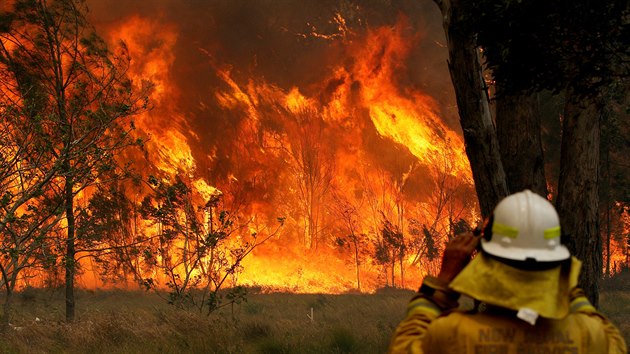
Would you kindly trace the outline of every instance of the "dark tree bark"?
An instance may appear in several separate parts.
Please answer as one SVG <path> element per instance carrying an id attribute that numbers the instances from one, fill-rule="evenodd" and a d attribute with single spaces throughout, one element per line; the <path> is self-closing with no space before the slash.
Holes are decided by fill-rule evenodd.
<path id="1" fill-rule="evenodd" d="M 605 254 L 606 252 L 605 263 L 605 276 L 610 278 L 611 274 L 611 230 L 611 211 L 612 207 L 611 198 L 611 184 L 610 161 L 610 144 L 603 141 L 606 137 L 603 131 L 604 129 L 604 119 L 599 123 L 601 124 L 600 149 L 600 184 L 599 188 L 600 196 L 600 210 L 601 220 L 604 224 Z"/>
<path id="2" fill-rule="evenodd" d="M 72 177 L 68 177 L 65 186 L 65 212 L 67 224 L 66 247 L 66 253 L 64 258 L 65 262 L 65 285 L 66 321 L 71 322 L 75 319 L 75 306 L 74 283 L 76 272 L 76 255 L 75 232 L 74 199 Z"/>
<path id="3" fill-rule="evenodd" d="M 513 193 L 528 189 L 544 197 L 548 194 L 544 168 L 544 162 L 541 135 L 541 119 L 537 95 L 503 95 L 497 90 L 496 109 L 496 125 L 502 163 L 505 171 L 508 190 Z"/>
<path id="4" fill-rule="evenodd" d="M 598 178 L 600 133 L 598 99 L 587 99 L 568 90 L 563 125 L 563 131 L 561 153 L 561 166 L 558 190 L 557 209 L 560 216 L 562 232 L 562 241 L 576 257 L 583 262 L 582 270 L 579 281 L 580 285 L 593 305 L 597 306 L 599 297 L 598 293 L 602 264 L 602 246 L 599 234 L 599 222 L 598 213 L 599 209 Z"/>
<path id="5" fill-rule="evenodd" d="M 467 154 L 470 164 L 481 211 L 483 217 L 489 216 L 499 200 L 508 195 L 505 173 L 501 161 L 498 142 L 490 111 L 486 84 L 482 74 L 482 68 L 477 47 L 471 31 L 467 30 L 463 24 L 464 13 L 457 12 L 462 10 L 461 0 L 435 0 L 441 11 L 443 18 L 443 26 L 445 31 L 449 53 L 449 70 L 454 87 Z"/>
<path id="6" fill-rule="evenodd" d="M 617 67 L 623 62 L 625 47 L 617 45 L 623 42 L 612 34 L 612 39 L 607 41 L 600 36 L 588 37 L 590 33 L 608 33 L 621 29 L 624 5 L 603 7 L 602 20 L 593 22 L 596 29 L 601 28 L 611 31 L 583 31 L 576 35 L 574 30 L 582 28 L 574 19 L 558 25 L 569 35 L 564 37 L 537 38 L 532 44 L 541 44 L 540 49 L 559 54 L 563 65 L 557 66 L 558 61 L 541 55 L 541 62 L 530 66 L 519 54 L 524 47 L 515 45 L 518 37 L 507 31 L 505 36 L 496 37 L 497 29 L 519 29 L 521 24 L 503 20 L 486 29 L 473 27 L 483 27 L 479 17 L 490 21 L 496 8 L 505 9 L 495 3 L 479 4 L 457 0 L 434 0 L 442 12 L 449 53 L 449 67 L 455 91 L 468 157 L 470 161 L 482 213 L 487 216 L 499 200 L 511 191 L 530 188 L 545 196 L 542 150 L 540 143 L 540 123 L 536 112 L 529 112 L 528 99 L 517 94 L 512 97 L 503 97 L 497 112 L 501 141 L 497 142 L 487 104 L 475 37 L 484 42 L 489 65 L 494 71 L 494 77 L 512 90 L 534 90 L 549 89 L 555 92 L 565 92 L 566 102 L 564 112 L 557 208 L 561 222 L 563 241 L 574 255 L 583 261 L 580 284 L 593 304 L 598 304 L 598 285 L 601 274 L 602 257 L 598 213 L 599 208 L 598 177 L 601 108 L 604 102 L 602 92 L 616 74 Z M 561 18 L 564 12 L 554 8 L 547 15 L 550 19 Z M 577 9 L 595 9 L 589 2 L 580 5 Z M 503 162 L 499 157 L 499 145 L 503 153 Z M 584 46 L 574 45 L 583 42 Z M 503 75 L 497 74 L 500 69 Z"/>
<path id="7" fill-rule="evenodd" d="M 6 333 L 8 330 L 10 325 L 9 321 L 10 321 L 11 312 L 13 307 L 13 288 L 6 286 L 5 289 L 5 301 L 3 305 L 3 315 L 2 322 L 0 326 L 0 333 Z"/>

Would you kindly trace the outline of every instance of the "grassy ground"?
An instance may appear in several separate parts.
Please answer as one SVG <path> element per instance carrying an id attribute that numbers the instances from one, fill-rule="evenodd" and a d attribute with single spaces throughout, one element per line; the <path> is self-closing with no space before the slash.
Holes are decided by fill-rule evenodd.
<path id="1" fill-rule="evenodd" d="M 77 303 L 77 319 L 72 325 L 62 322 L 65 313 L 62 294 L 33 289 L 17 296 L 12 330 L 0 339 L 0 352 L 13 353 L 382 353 L 386 350 L 392 331 L 403 315 L 406 303 L 411 296 L 411 291 L 392 290 L 373 295 L 346 294 L 342 295 L 250 294 L 247 302 L 233 308 L 227 307 L 209 316 L 193 311 L 181 311 L 167 304 L 153 293 L 116 291 L 80 292 Z M 312 308 L 313 320 L 309 320 Z"/>
<path id="2" fill-rule="evenodd" d="M 120 291 L 79 292 L 77 318 L 73 324 L 63 323 L 64 305 L 62 293 L 39 290 L 30 290 L 17 296 L 11 330 L 0 338 L 0 352 L 11 353 L 381 353 L 385 352 L 393 329 L 402 318 L 406 304 L 413 292 L 389 290 L 372 295 L 345 294 L 338 295 L 250 294 L 247 302 L 232 308 L 224 308 L 218 313 L 207 316 L 194 311 L 177 310 L 152 293 Z M 626 341 L 630 340 L 630 290 L 623 287 L 630 282 L 610 283 L 601 298 L 601 309 L 623 331 Z M 313 308 L 313 322 L 308 318 Z"/>

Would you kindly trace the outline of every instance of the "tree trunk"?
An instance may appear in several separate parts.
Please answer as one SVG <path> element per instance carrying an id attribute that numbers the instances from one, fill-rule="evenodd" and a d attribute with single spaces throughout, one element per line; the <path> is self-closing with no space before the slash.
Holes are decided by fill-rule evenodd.
<path id="1" fill-rule="evenodd" d="M 561 166 L 558 190 L 557 209 L 560 216 L 562 232 L 562 241 L 576 257 L 583 262 L 579 283 L 594 306 L 598 305 L 598 290 L 602 264 L 602 247 L 599 235 L 599 222 L 598 213 L 599 209 L 598 178 L 600 133 L 598 99 L 586 99 L 569 90 L 566 101 L 564 116 L 561 152 Z"/>
<path id="2" fill-rule="evenodd" d="M 394 287 L 395 287 L 395 273 L 396 259 L 396 255 L 394 250 L 392 248 L 391 259 L 391 286 Z"/>
<path id="3" fill-rule="evenodd" d="M 461 0 L 435 0 L 443 14 L 443 23 L 449 51 L 449 69 L 457 100 L 458 109 L 465 142 L 467 156 L 470 162 L 473 177 L 481 211 L 483 217 L 489 216 L 499 200 L 508 195 L 505 173 L 501 161 L 496 133 L 490 111 L 486 84 L 482 74 L 482 68 L 476 43 L 471 34 L 463 25 L 461 19 L 463 15 L 457 12 L 463 7 L 459 5 Z"/>
<path id="4" fill-rule="evenodd" d="M 404 272 L 404 254 L 402 250 L 399 256 L 400 277 L 401 278 L 400 283 L 401 286 L 399 287 L 403 288 L 405 287 Z"/>
<path id="5" fill-rule="evenodd" d="M 0 330 L 2 333 L 6 333 L 9 327 L 10 323 L 10 316 L 12 308 L 13 292 L 13 286 L 9 283 L 5 283 L 6 296 L 5 301 L 3 305 L 3 317 L 2 322 L 0 326 Z"/>
<path id="6" fill-rule="evenodd" d="M 506 176 L 508 190 L 513 193 L 528 189 L 546 198 L 548 193 L 544 170 L 544 163 L 541 133 L 541 121 L 538 98 L 536 94 L 530 95 L 503 95 L 498 86 L 496 105 L 496 127 L 502 163 Z"/>
<path id="7" fill-rule="evenodd" d="M 599 187 L 601 207 L 604 209 L 599 212 L 602 215 L 605 226 L 606 259 L 605 268 L 605 276 L 610 278 L 611 274 L 611 212 L 612 206 L 611 199 L 611 182 L 610 159 L 610 145 L 609 141 L 603 141 L 610 139 L 610 134 L 605 133 L 609 130 L 604 128 L 604 120 L 601 121 L 602 126 L 601 130 L 600 153 L 601 160 L 600 171 L 600 183 Z"/>
<path id="8" fill-rule="evenodd" d="M 65 188 L 65 211 L 67 222 L 66 254 L 65 257 L 65 292 L 66 314 L 66 322 L 73 322 L 75 315 L 74 280 L 76 271 L 75 256 L 75 223 L 73 203 L 74 202 L 73 189 L 73 185 L 71 177 L 67 177 Z"/>
<path id="9" fill-rule="evenodd" d="M 360 269 L 359 248 L 358 243 L 356 240 L 356 236 L 352 235 L 354 244 L 354 250 L 356 274 L 357 284 L 357 289 L 360 293 L 361 291 L 360 273 Z"/>
<path id="10" fill-rule="evenodd" d="M 611 219 L 610 210 L 611 208 L 608 197 L 607 195 L 605 215 L 606 219 L 606 274 L 607 278 L 611 276 L 611 248 L 610 250 L 611 244 Z"/>

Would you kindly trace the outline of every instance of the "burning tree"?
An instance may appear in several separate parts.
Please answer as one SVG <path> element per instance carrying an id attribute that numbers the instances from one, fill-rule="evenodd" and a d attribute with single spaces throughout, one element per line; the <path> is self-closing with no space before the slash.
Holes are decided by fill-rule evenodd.
<path id="1" fill-rule="evenodd" d="M 382 265 L 386 270 L 389 265 L 391 272 L 391 286 L 395 288 L 395 273 L 396 263 L 399 263 L 401 275 L 401 286 L 404 286 L 404 278 L 403 263 L 405 259 L 406 252 L 408 247 L 403 233 L 397 226 L 393 224 L 387 219 L 383 219 L 381 233 L 381 237 L 376 240 L 375 245 L 375 259 L 378 264 Z"/>
<path id="2" fill-rule="evenodd" d="M 363 250 L 365 240 L 383 239 L 384 220 L 390 223 L 394 242 L 399 233 L 407 246 L 411 240 L 410 219 L 431 225 L 422 209 L 429 200 L 427 184 L 434 177 L 417 168 L 429 163 L 426 158 L 444 150 L 453 151 L 454 179 L 465 180 L 469 174 L 468 163 L 460 150 L 463 146 L 457 134 L 443 121 L 436 104 L 405 71 L 411 51 L 420 38 L 412 21 L 379 18 L 378 23 L 392 20 L 386 27 L 362 20 L 363 6 L 357 5 L 350 20 L 335 9 L 333 26 L 313 28 L 305 32 L 291 27 L 273 34 L 291 42 L 291 50 L 306 43 L 318 52 L 296 54 L 316 62 L 325 57 L 326 67 L 316 68 L 317 75 L 304 70 L 303 63 L 293 69 L 304 80 L 296 83 L 288 73 L 279 80 L 255 62 L 244 71 L 240 60 L 226 63 L 212 41 L 183 32 L 176 21 L 161 27 L 161 20 L 144 13 L 96 25 L 108 30 L 111 37 L 124 36 L 136 60 L 128 73 L 136 77 L 152 76 L 158 84 L 152 102 L 157 108 L 137 120 L 138 126 L 149 131 L 153 138 L 145 145 L 147 165 L 170 177 L 169 185 L 180 171 L 191 171 L 198 165 L 207 180 L 215 181 L 227 199 L 240 197 L 223 187 L 230 183 L 247 184 L 248 192 L 256 198 L 245 211 L 236 214 L 231 207 L 228 220 L 237 214 L 242 222 L 262 213 L 270 217 L 277 205 L 292 211 L 289 227 L 294 230 L 289 237 L 300 236 L 311 257 L 321 261 L 335 236 L 346 239 L 345 261 L 354 263 L 358 287 L 365 289 L 373 285 Z M 179 224 L 174 241 L 169 241 L 171 225 L 159 232 L 149 227 L 136 227 L 136 204 L 123 194 L 138 193 L 141 199 L 147 187 L 132 185 L 133 190 L 103 183 L 110 177 L 98 176 L 98 188 L 84 188 L 78 181 L 80 165 L 74 163 L 91 161 L 76 154 L 65 167 L 63 174 L 53 179 L 60 201 L 70 186 L 81 198 L 73 202 L 74 216 L 68 216 L 69 226 L 74 225 L 74 241 L 74 263 L 86 256 L 95 256 L 104 280 L 127 279 L 142 273 L 144 279 L 164 274 L 150 262 L 172 268 L 169 276 L 189 290 L 197 273 L 192 251 L 179 243 L 196 244 L 195 218 L 201 221 L 204 202 L 192 200 L 193 192 L 185 192 L 177 213 Z M 401 285 L 413 255 L 409 248 L 405 248 L 387 261 L 385 278 L 390 281 L 399 267 Z M 60 129 L 50 136 L 64 143 L 64 132 L 79 132 L 83 127 L 79 122 L 100 110 L 90 108 L 85 116 L 72 115 L 76 128 Z M 343 217 L 334 218 L 333 181 L 344 200 L 352 201 L 353 206 L 342 211 Z M 198 40 L 193 48 L 205 48 L 208 55 L 184 70 L 176 65 L 200 59 L 182 51 Z M 438 229 L 447 228 L 448 204 L 442 204 Z M 93 94 L 87 79 L 73 79 L 67 80 L 84 84 L 86 94 Z M 187 86 L 192 69 L 202 86 Z M 91 51 L 106 54 L 96 42 L 86 41 Z M 174 256 L 172 264 L 164 264 L 160 251 Z M 74 73 L 87 73 L 87 67 L 78 60 Z M 189 191 L 200 189 L 188 180 L 184 184 Z M 212 61 L 205 76 L 202 60 Z M 408 178 L 419 180 L 413 188 L 408 187 Z M 64 92 L 71 95 L 77 89 L 71 85 Z M 361 193 L 365 203 L 357 203 L 356 193 Z M 82 59 L 90 56 L 79 50 L 76 57 Z M 259 52 L 257 57 L 261 64 L 268 59 Z M 289 263 L 306 255 L 295 253 Z M 158 208 L 157 196 L 152 194 L 154 208 Z M 93 15 L 96 19 L 107 11 L 96 11 Z M 41 111 L 55 111 L 47 103 Z M 232 234 L 249 238 L 251 232 Z M 150 246 L 142 253 L 140 241 Z M 299 33 L 299 44 L 294 43 L 294 33 Z M 161 5 L 141 5 L 153 10 Z M 277 31 L 275 22 L 267 31 Z M 281 271 L 288 267 L 285 263 L 277 267 Z M 77 49 L 85 48 L 83 42 L 78 42 Z M 279 55 L 279 61 L 293 56 Z M 177 8 L 195 9 L 187 4 Z M 68 151 L 79 145 L 68 144 Z M 110 68 L 104 64 L 102 74 Z M 264 280 L 275 281 L 272 275 Z"/>
<path id="3" fill-rule="evenodd" d="M 630 228 L 629 222 L 630 198 L 630 178 L 627 173 L 629 162 L 627 151 L 630 144 L 630 122 L 626 108 L 629 92 L 610 91 L 611 104 L 604 108 L 603 112 L 600 168 L 600 221 L 604 252 L 604 274 L 609 277 L 614 275 L 624 269 L 630 268 L 628 261 L 628 240 Z"/>
<path id="4" fill-rule="evenodd" d="M 236 286 L 236 279 L 242 267 L 242 261 L 257 247 L 278 233 L 285 219 L 279 218 L 279 226 L 271 231 L 255 226 L 253 219 L 242 215 L 236 210 L 230 211 L 223 209 L 223 193 L 214 189 L 205 204 L 198 204 L 199 194 L 179 178 L 172 183 L 151 177 L 148 182 L 154 190 L 153 195 L 146 196 L 142 202 L 140 213 L 155 229 L 157 242 L 145 249 L 145 257 L 152 260 L 152 265 L 166 276 L 166 286 L 170 289 L 168 302 L 179 307 L 194 306 L 209 313 L 226 304 L 241 301 L 244 295 L 243 288 Z M 143 283 L 150 288 L 157 286 L 159 281 L 152 278 L 146 278 Z M 225 289 L 227 285 L 232 285 L 226 296 L 229 301 L 223 304 L 221 291 Z"/>
<path id="5" fill-rule="evenodd" d="M 124 187 L 123 183 L 112 183 L 105 185 L 97 185 L 86 207 L 81 206 L 77 207 L 77 246 L 78 262 L 84 257 L 90 257 L 95 260 L 99 267 L 99 276 L 104 282 L 119 283 L 133 280 L 135 284 L 141 284 L 144 265 L 141 261 L 141 250 L 147 240 L 143 238 L 140 231 L 136 205 L 127 195 L 128 190 Z M 139 188 L 136 183 L 132 187 Z"/>
<path id="6" fill-rule="evenodd" d="M 434 154 L 430 159 L 431 163 L 424 168 L 432 177 L 428 201 L 424 203 L 419 214 L 415 217 L 410 218 L 408 230 L 412 237 L 410 244 L 410 249 L 414 254 L 412 264 L 421 265 L 424 270 L 436 273 L 439 269 L 436 263 L 439 259 L 439 254 L 442 245 L 460 232 L 467 231 L 469 222 L 475 222 L 474 217 L 477 211 L 474 204 L 468 196 L 472 187 L 469 182 L 457 179 L 452 153 L 445 151 Z"/>
<path id="7" fill-rule="evenodd" d="M 439 244 L 443 241 L 440 236 L 444 235 L 437 232 L 418 220 L 412 218 L 409 221 L 409 233 L 413 238 L 410 245 L 411 250 L 415 252 L 414 258 L 412 262 L 414 264 L 422 264 L 424 269 L 433 274 L 440 269 L 433 263 L 437 260 L 439 260 Z"/>
<path id="8" fill-rule="evenodd" d="M 367 226 L 372 236 L 371 241 L 373 248 L 373 261 L 382 268 L 386 286 L 395 286 L 395 278 L 396 266 L 399 265 L 400 277 L 400 285 L 404 287 L 404 272 L 407 250 L 407 241 L 403 232 L 405 223 L 405 210 L 406 200 L 404 193 L 406 183 L 415 166 L 413 162 L 407 166 L 408 160 L 402 161 L 394 158 L 400 174 L 396 177 L 384 170 L 378 169 L 376 176 L 365 175 L 361 177 L 360 183 L 367 206 L 365 213 L 370 221 Z M 400 168 L 409 168 L 408 172 L 400 172 Z"/>
<path id="9" fill-rule="evenodd" d="M 334 161 L 330 146 L 330 140 L 326 138 L 325 124 L 316 110 L 304 106 L 292 115 L 293 120 L 288 124 L 287 134 L 290 146 L 286 149 L 290 160 L 289 165 L 292 173 L 297 183 L 299 197 L 305 216 L 305 245 L 312 250 L 316 248 L 320 234 L 325 209 L 324 204 L 330 188 L 334 173 Z"/>
<path id="10" fill-rule="evenodd" d="M 134 143 L 129 134 L 133 124 L 125 125 L 125 119 L 146 108 L 147 103 L 143 87 L 139 95 L 131 81 L 125 77 L 130 58 L 123 44 L 116 53 L 110 52 L 85 18 L 87 10 L 82 0 L 16 0 L 12 11 L 2 16 L 2 63 L 11 81 L 5 83 L 4 95 L 23 107 L 22 112 L 39 120 L 35 136 L 43 164 L 38 166 L 50 178 L 38 188 L 56 196 L 63 212 L 66 233 L 63 259 L 66 275 L 66 319 L 70 321 L 74 318 L 74 281 L 77 267 L 76 258 L 76 211 L 75 198 L 96 183 L 103 183 L 102 178 L 106 172 L 111 176 L 119 167 L 114 158 L 117 152 Z M 117 178 L 123 174 L 124 169 L 118 169 Z"/>
<path id="11" fill-rule="evenodd" d="M 430 163 L 426 168 L 432 177 L 432 184 L 427 202 L 423 203 L 422 214 L 422 219 L 427 221 L 427 224 L 421 227 L 433 235 L 439 235 L 446 236 L 450 239 L 457 234 L 462 225 L 478 222 L 477 210 L 471 197 L 472 187 L 470 180 L 461 180 L 457 178 L 452 153 L 446 151 L 442 151 L 435 154 L 429 159 Z"/>
<path id="12" fill-rule="evenodd" d="M 361 267 L 368 250 L 368 235 L 364 232 L 359 213 L 360 205 L 355 205 L 338 192 L 333 195 L 334 202 L 331 208 L 332 212 L 340 219 L 341 223 L 342 234 L 334 240 L 340 248 L 350 248 L 353 255 L 354 265 L 356 274 L 357 290 L 361 292 Z"/>

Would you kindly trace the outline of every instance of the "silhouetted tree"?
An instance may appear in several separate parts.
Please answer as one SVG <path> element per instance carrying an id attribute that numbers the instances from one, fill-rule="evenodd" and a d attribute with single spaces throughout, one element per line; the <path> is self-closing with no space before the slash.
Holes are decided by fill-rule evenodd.
<path id="1" fill-rule="evenodd" d="M 305 243 L 308 248 L 312 249 L 316 248 L 323 218 L 324 203 L 330 189 L 335 167 L 331 147 L 325 135 L 325 124 L 316 110 L 304 106 L 296 113 L 289 115 L 293 119 L 287 126 L 287 134 L 289 141 L 287 152 L 289 159 L 289 166 L 296 180 L 299 197 L 306 218 L 305 233 Z"/>
<path id="2" fill-rule="evenodd" d="M 143 91 L 138 92 L 125 74 L 131 60 L 123 44 L 117 52 L 110 52 L 105 44 L 96 34 L 86 18 L 87 9 L 84 0 L 16 0 L 11 12 L 3 14 L 0 26 L 1 34 L 0 59 L 14 84 L 15 89 L 6 95 L 22 98 L 32 104 L 23 111 L 29 116 L 42 119 L 37 132 L 44 159 L 51 162 L 46 166 L 54 175 L 47 187 L 61 198 L 66 226 L 64 263 L 66 275 L 66 320 L 73 321 L 75 311 L 74 282 L 76 267 L 76 242 L 75 199 L 78 194 L 98 181 L 106 171 L 110 176 L 119 167 L 114 158 L 118 151 L 134 143 L 128 135 L 133 126 L 125 119 L 146 108 L 147 101 Z"/>
<path id="3" fill-rule="evenodd" d="M 598 165 L 600 137 L 600 116 L 606 101 L 606 93 L 617 80 L 627 81 L 629 50 L 627 45 L 629 5 L 626 1 L 597 2 L 579 1 L 571 4 L 536 1 L 518 2 L 435 0 L 442 12 L 449 50 L 450 67 L 467 148 L 483 216 L 488 215 L 490 209 L 508 189 L 501 186 L 498 193 L 492 194 L 483 191 L 502 185 L 495 182 L 505 180 L 506 165 L 510 170 L 506 186 L 513 188 L 531 187 L 541 194 L 545 192 L 541 167 L 544 162 L 540 145 L 540 122 L 536 110 L 528 111 L 518 108 L 535 106 L 533 94 L 546 90 L 563 94 L 564 100 L 560 172 L 556 205 L 561 218 L 563 241 L 584 264 L 580 282 L 593 304 L 598 302 L 598 281 L 601 271 L 601 243 L 598 230 Z M 497 104 L 497 126 L 516 127 L 519 132 L 503 128 L 500 143 L 505 145 L 504 161 L 496 160 L 495 135 L 487 117 L 487 107 L 476 103 L 486 101 L 478 92 L 486 87 L 480 77 L 481 67 L 477 52 L 479 45 L 483 50 L 486 66 L 497 85 L 497 100 L 505 99 L 516 112 L 505 113 L 504 105 Z M 485 169 L 491 178 L 481 178 L 475 169 Z"/>

